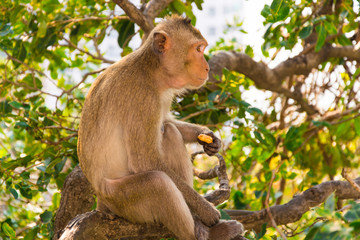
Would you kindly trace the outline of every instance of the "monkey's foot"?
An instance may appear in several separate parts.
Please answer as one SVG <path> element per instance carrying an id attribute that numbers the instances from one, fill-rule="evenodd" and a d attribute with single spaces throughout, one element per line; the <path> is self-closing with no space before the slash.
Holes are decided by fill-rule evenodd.
<path id="1" fill-rule="evenodd" d="M 205 226 L 197 217 L 194 218 L 195 222 L 195 236 L 197 240 L 208 240 L 209 232 L 209 227 Z"/>
<path id="2" fill-rule="evenodd" d="M 242 224 L 234 220 L 230 220 L 226 221 L 222 219 L 219 223 L 212 227 L 210 229 L 209 239 L 212 240 L 220 240 L 218 239 L 226 240 L 230 240 L 236 237 L 244 232 L 244 229 Z"/>

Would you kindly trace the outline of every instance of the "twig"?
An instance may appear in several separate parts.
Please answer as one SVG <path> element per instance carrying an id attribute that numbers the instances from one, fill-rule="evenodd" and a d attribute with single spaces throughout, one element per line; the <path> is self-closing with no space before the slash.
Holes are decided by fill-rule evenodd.
<path id="1" fill-rule="evenodd" d="M 195 112 L 184 117 L 179 120 L 184 121 L 196 116 L 200 115 L 204 113 L 209 112 L 215 110 L 212 108 L 208 108 L 201 110 L 197 112 Z M 230 108 L 228 107 L 219 105 L 217 105 L 215 106 L 213 107 L 217 109 L 221 109 Z"/>
<path id="2" fill-rule="evenodd" d="M 68 131 L 77 132 L 79 132 L 75 129 L 66 127 L 59 125 L 61 126 L 46 126 L 42 128 L 45 129 L 63 129 Z"/>
<path id="3" fill-rule="evenodd" d="M 337 34 L 328 36 L 325 40 L 325 44 L 326 43 L 332 40 L 333 40 L 342 34 L 342 27 L 338 29 L 338 33 Z M 314 43 L 312 44 L 303 50 L 299 55 L 304 55 L 308 53 L 314 49 L 316 45 L 316 43 Z"/>
<path id="4" fill-rule="evenodd" d="M 336 211 L 337 212 L 342 212 L 346 210 L 351 209 L 353 205 L 349 204 Z M 360 203 L 360 199 L 359 199 L 354 202 L 358 204 Z"/>
<path id="5" fill-rule="evenodd" d="M 301 231 L 296 233 L 286 233 L 286 236 L 289 237 L 293 237 L 300 234 L 304 232 L 313 226 L 318 222 L 322 221 L 326 221 L 326 218 L 322 217 L 317 217 L 319 218 L 316 218 L 312 224 L 308 226 L 303 228 L 304 230 Z"/>
<path id="6" fill-rule="evenodd" d="M 76 45 L 74 44 L 69 40 L 65 38 L 63 38 L 67 43 L 69 47 L 71 47 L 78 50 L 79 51 L 90 56 L 94 59 L 101 60 L 105 63 L 107 63 L 112 64 L 116 62 L 112 60 L 109 60 L 103 57 L 102 55 L 96 56 L 89 52 L 85 50 L 80 48 Z"/>
<path id="7" fill-rule="evenodd" d="M 11 149 L 7 149 L 7 148 L 4 143 L 3 143 L 1 139 L 0 140 L 0 144 L 3 148 L 5 151 L 9 153 L 11 157 L 15 159 L 16 157 L 16 153 L 13 149 L 9 148 Z"/>
<path id="8" fill-rule="evenodd" d="M 92 17 L 80 18 L 76 18 L 65 20 L 53 21 L 48 24 L 48 26 L 54 26 L 58 24 L 76 23 L 78 22 L 91 21 L 99 21 L 112 20 L 116 19 L 117 20 L 122 20 L 129 19 L 129 17 L 127 16 L 118 16 L 106 17 L 102 17 L 90 16 Z"/>
<path id="9" fill-rule="evenodd" d="M 22 64 L 20 65 L 24 65 L 28 70 L 32 72 L 36 72 L 41 75 L 47 77 L 45 78 L 52 79 L 50 78 L 44 73 L 31 67 L 27 64 L 25 62 L 21 61 L 14 57 L 4 49 L 5 48 L 0 47 L 1 50 L 6 54 L 8 59 L 16 62 Z"/>
<path id="10" fill-rule="evenodd" d="M 360 187 L 354 180 L 350 178 L 346 172 L 346 169 L 344 168 L 343 167 L 341 175 L 354 187 L 354 189 L 360 193 Z"/>
<path id="11" fill-rule="evenodd" d="M 64 89 L 60 96 L 58 97 L 60 97 L 66 93 L 67 94 L 71 93 L 72 91 L 78 87 L 81 83 L 85 82 L 85 80 L 86 80 L 88 76 L 99 73 L 105 70 L 107 68 L 101 68 L 103 69 L 99 69 L 91 72 L 86 73 L 83 77 L 81 81 L 74 86 L 68 90 L 66 90 Z"/>
<path id="12" fill-rule="evenodd" d="M 272 215 L 270 208 L 269 203 L 270 194 L 273 182 L 276 176 L 276 174 L 282 163 L 282 161 L 280 161 L 280 162 L 275 170 L 272 171 L 272 175 L 267 194 L 265 202 L 266 210 L 271 221 L 272 225 L 280 235 L 283 239 L 287 240 L 286 236 L 285 235 L 278 227 L 273 216 Z"/>

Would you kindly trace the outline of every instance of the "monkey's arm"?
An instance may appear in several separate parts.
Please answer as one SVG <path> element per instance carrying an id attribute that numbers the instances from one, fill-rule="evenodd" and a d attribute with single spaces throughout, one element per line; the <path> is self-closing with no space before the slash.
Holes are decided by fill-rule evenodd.
<path id="1" fill-rule="evenodd" d="M 197 142 L 202 145 L 203 145 L 204 149 L 205 152 L 210 156 L 214 155 L 215 154 L 220 150 L 221 146 L 221 140 L 215 136 L 213 132 L 206 127 L 200 125 L 188 123 L 185 122 L 172 119 L 173 120 L 170 120 L 177 128 L 181 134 L 185 143 L 192 143 Z M 204 134 L 209 136 L 213 139 L 213 143 L 207 143 L 202 141 L 198 139 L 199 134 Z"/>
<path id="2" fill-rule="evenodd" d="M 185 143 L 193 143 L 198 142 L 198 135 L 203 134 L 205 134 L 211 132 L 208 128 L 200 125 L 189 123 L 173 119 L 169 120 L 169 121 L 175 125 L 180 132 L 182 136 Z"/>

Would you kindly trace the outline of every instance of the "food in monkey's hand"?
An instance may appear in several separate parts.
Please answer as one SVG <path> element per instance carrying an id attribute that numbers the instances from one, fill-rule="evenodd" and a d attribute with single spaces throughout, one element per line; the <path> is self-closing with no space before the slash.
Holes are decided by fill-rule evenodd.
<path id="1" fill-rule="evenodd" d="M 205 142 L 209 144 L 213 142 L 213 138 L 211 136 L 204 134 L 200 134 L 199 136 L 198 134 L 198 139 L 201 141 Z"/>

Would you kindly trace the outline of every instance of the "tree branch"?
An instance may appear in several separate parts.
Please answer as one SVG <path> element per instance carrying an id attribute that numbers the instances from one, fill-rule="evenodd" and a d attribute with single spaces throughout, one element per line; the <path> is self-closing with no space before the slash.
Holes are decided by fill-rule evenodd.
<path id="1" fill-rule="evenodd" d="M 296 196 L 286 204 L 269 207 L 274 219 L 278 225 L 281 225 L 295 222 L 299 220 L 303 214 L 310 210 L 311 207 L 317 206 L 325 201 L 331 193 L 335 192 L 336 197 L 340 200 L 349 199 L 355 199 L 360 198 L 360 194 L 349 182 L 343 181 L 328 181 L 310 188 L 299 195 Z M 256 231 L 260 231 L 261 227 L 264 223 L 268 223 L 270 219 L 265 208 L 258 211 L 234 210 L 225 210 L 230 215 L 232 219 L 237 220 L 243 224 L 245 229 L 253 229 Z M 358 185 L 360 182 L 360 177 L 354 180 Z M 270 227 L 271 223 L 266 226 Z"/>
<path id="2" fill-rule="evenodd" d="M 291 98 L 297 101 L 301 106 L 304 111 L 311 115 L 317 112 L 314 106 L 310 105 L 302 98 L 301 93 L 291 91 L 287 89 L 282 86 L 282 82 L 285 77 L 293 75 L 289 73 L 287 76 L 280 76 L 278 72 L 267 67 L 264 63 L 255 61 L 250 57 L 246 54 L 232 51 L 222 51 L 214 55 L 209 61 L 210 69 L 209 88 L 214 91 L 217 87 L 215 85 L 211 86 L 211 83 L 216 83 L 219 81 L 214 77 L 217 75 L 221 77 L 223 68 L 226 68 L 230 70 L 236 71 L 243 74 L 253 80 L 255 84 L 258 88 L 268 90 L 279 93 L 283 94 L 287 97 Z M 298 63 L 293 62 L 292 64 L 296 65 Z"/>
<path id="3" fill-rule="evenodd" d="M 79 166 L 76 166 L 70 174 L 66 177 L 61 194 L 61 199 L 59 208 L 57 211 L 54 224 L 54 235 L 53 240 L 57 240 L 61 235 L 65 227 L 69 221 L 79 214 L 87 212 L 95 204 L 94 191 L 81 170 Z"/>
<path id="4" fill-rule="evenodd" d="M 360 61 L 360 50 L 355 50 L 354 46 L 333 47 L 329 46 L 325 46 L 318 52 L 312 52 L 305 55 L 299 55 L 293 58 L 290 58 L 285 61 L 281 63 L 273 70 L 278 77 L 282 79 L 288 76 L 295 75 L 303 75 L 307 76 L 313 68 L 317 68 L 322 62 L 326 61 L 330 58 L 345 58 L 348 60 L 353 60 Z"/>
<path id="5" fill-rule="evenodd" d="M 271 69 L 261 62 L 257 62 L 247 55 L 246 54 L 232 51 L 221 51 L 212 57 L 209 61 L 210 69 L 209 88 L 215 90 L 216 86 L 210 84 L 219 82 L 214 76 L 221 76 L 223 67 L 243 74 L 253 80 L 256 86 L 261 89 L 268 90 L 282 94 L 297 101 L 301 105 L 302 109 L 310 115 L 317 113 L 317 109 L 304 100 L 300 92 L 296 91 L 291 91 L 283 87 L 282 83 L 285 79 L 294 75 L 301 75 L 308 76 L 312 69 L 317 68 L 321 63 L 330 59 L 331 58 L 344 58 L 347 60 L 353 60 L 360 61 L 360 49 L 356 49 L 352 46 L 333 47 L 329 45 L 325 45 L 319 52 L 311 52 L 304 55 L 299 55 L 295 57 L 287 59 L 278 65 L 273 69 Z"/>
<path id="6" fill-rule="evenodd" d="M 149 17 L 147 18 L 153 19 L 160 14 L 163 9 L 173 1 L 174 0 L 152 0 L 148 2 L 144 11 L 144 14 Z"/>
<path id="7" fill-rule="evenodd" d="M 140 27 L 147 35 L 154 27 L 154 26 L 152 22 L 153 19 L 151 19 L 145 15 L 133 4 L 127 0 L 113 0 L 114 4 L 115 3 L 125 11 L 126 15 Z"/>
<path id="8" fill-rule="evenodd" d="M 160 225 L 152 224 L 133 224 L 122 218 L 97 211 L 92 211 L 79 215 L 70 222 L 65 228 L 63 233 L 59 239 L 62 240 L 87 240 L 110 239 L 147 239 L 159 239 L 159 236 L 166 238 L 174 238 L 175 236 L 169 232 L 166 228 Z"/>

